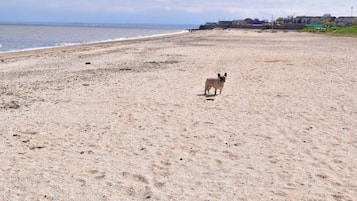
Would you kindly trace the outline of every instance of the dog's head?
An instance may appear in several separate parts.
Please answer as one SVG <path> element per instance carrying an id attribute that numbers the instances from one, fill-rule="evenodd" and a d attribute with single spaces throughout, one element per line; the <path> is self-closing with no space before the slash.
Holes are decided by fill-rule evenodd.
<path id="1" fill-rule="evenodd" d="M 224 74 L 224 76 L 221 76 L 219 72 L 218 75 L 218 77 L 221 83 L 225 83 L 226 77 L 227 77 L 227 73 Z"/>

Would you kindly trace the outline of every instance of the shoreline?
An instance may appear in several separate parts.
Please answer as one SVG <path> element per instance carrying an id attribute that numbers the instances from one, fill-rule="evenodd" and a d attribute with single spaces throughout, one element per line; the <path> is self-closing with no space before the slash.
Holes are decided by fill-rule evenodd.
<path id="1" fill-rule="evenodd" d="M 161 34 L 157 34 L 146 36 L 140 36 L 128 38 L 127 38 L 107 39 L 98 41 L 94 41 L 81 43 L 68 43 L 68 45 L 59 45 L 43 47 L 30 48 L 26 49 L 16 50 L 12 50 L 1 52 L 0 53 L 0 57 L 1 55 L 2 54 L 8 54 L 22 52 L 34 51 L 41 50 L 51 49 L 60 48 L 64 48 L 73 46 L 88 45 L 92 45 L 103 43 L 119 42 L 124 41 L 128 41 L 146 39 L 160 37 L 164 37 L 169 36 L 186 33 L 189 31 L 185 30 L 181 30 L 181 31 L 170 33 Z"/>
<path id="2" fill-rule="evenodd" d="M 62 52 L 63 53 L 74 51 L 76 51 L 79 49 L 85 49 L 100 48 L 103 46 L 117 46 L 134 43 L 148 41 L 152 41 L 159 40 L 167 38 L 169 38 L 181 35 L 189 34 L 189 32 L 187 31 L 181 31 L 183 32 L 178 32 L 170 34 L 162 34 L 151 36 L 134 38 L 130 39 L 121 40 L 105 41 L 89 43 L 64 46 L 48 47 L 49 48 L 32 49 L 19 51 L 7 52 L 0 52 L 0 62 L 6 63 L 6 59 L 11 59 L 11 58 L 31 56 L 41 54 L 39 55 L 45 54 L 58 53 Z"/>
<path id="3" fill-rule="evenodd" d="M 332 37 L 306 33 L 282 32 L 273 33 L 238 30 L 214 30 L 193 32 L 154 38 L 83 45 L 0 55 L 0 147 L 0 155 L 2 159 L 0 194 L 1 200 L 225 200 L 353 200 L 357 195 L 357 158 L 353 156 L 357 151 L 356 131 L 357 125 L 357 63 L 355 56 L 357 41 L 352 38 Z M 215 96 L 204 96 L 204 84 L 206 79 L 224 72 L 228 73 L 222 94 Z"/>

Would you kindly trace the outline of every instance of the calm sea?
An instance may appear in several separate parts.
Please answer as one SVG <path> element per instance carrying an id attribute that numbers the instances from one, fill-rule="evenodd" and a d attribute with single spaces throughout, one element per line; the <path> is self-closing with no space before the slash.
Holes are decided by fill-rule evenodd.
<path id="1" fill-rule="evenodd" d="M 54 25 L 48 24 L 34 25 L 24 24 L 20 25 L 0 24 L 0 53 L 3 52 L 19 51 L 33 49 L 38 49 L 61 46 L 67 46 L 71 45 L 93 43 L 98 42 L 122 40 L 161 35 L 167 35 L 181 32 L 192 27 L 181 25 L 174 26 L 162 25 L 161 26 L 155 25 L 110 25 L 76 24 Z"/>

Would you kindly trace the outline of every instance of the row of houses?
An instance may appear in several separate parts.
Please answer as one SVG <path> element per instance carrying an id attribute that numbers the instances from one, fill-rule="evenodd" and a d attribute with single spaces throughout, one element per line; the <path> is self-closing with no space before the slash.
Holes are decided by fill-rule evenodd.
<path id="1" fill-rule="evenodd" d="M 219 21 L 218 23 L 214 22 L 208 22 L 202 25 L 200 25 L 199 30 L 223 29 L 235 28 L 250 29 L 277 29 L 296 30 L 300 30 L 304 28 L 306 26 L 303 24 L 295 24 L 289 23 L 275 24 L 267 22 L 262 22 L 256 23 L 258 22 L 251 23 L 244 20 L 236 20 L 232 21 Z"/>
<path id="2" fill-rule="evenodd" d="M 217 28 L 221 29 L 234 28 L 241 28 L 264 29 L 281 29 L 298 30 L 303 29 L 306 25 L 313 24 L 320 24 L 328 22 L 333 22 L 341 25 L 348 26 L 357 24 L 357 17 L 336 17 L 329 15 L 322 16 L 299 16 L 295 17 L 281 18 L 276 22 L 273 23 L 265 21 L 261 21 L 257 19 L 252 19 L 248 18 L 244 20 L 223 21 L 215 22 L 208 22 L 198 28 L 202 30 L 209 29 L 213 29 Z"/>
<path id="3" fill-rule="evenodd" d="M 337 17 L 326 15 L 328 16 L 298 16 L 294 18 L 291 19 L 291 22 L 295 24 L 319 24 L 325 22 L 333 22 L 337 24 L 343 24 L 344 26 L 357 25 L 357 17 Z"/>

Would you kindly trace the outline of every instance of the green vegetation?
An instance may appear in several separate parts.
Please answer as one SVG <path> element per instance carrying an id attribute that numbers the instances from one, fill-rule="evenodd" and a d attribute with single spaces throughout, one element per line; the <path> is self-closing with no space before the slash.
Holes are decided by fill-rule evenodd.
<path id="1" fill-rule="evenodd" d="M 357 36 L 357 26 L 349 26 L 351 27 L 340 28 L 333 31 L 332 30 L 332 34 L 341 35 L 356 36 Z"/>
<path id="2" fill-rule="evenodd" d="M 344 27 L 336 26 L 331 27 L 327 26 L 327 28 L 323 28 L 307 27 L 302 31 L 306 32 L 309 32 L 324 33 L 332 35 L 343 36 L 356 36 L 357 38 L 357 25 L 353 25 L 355 26 Z"/>

